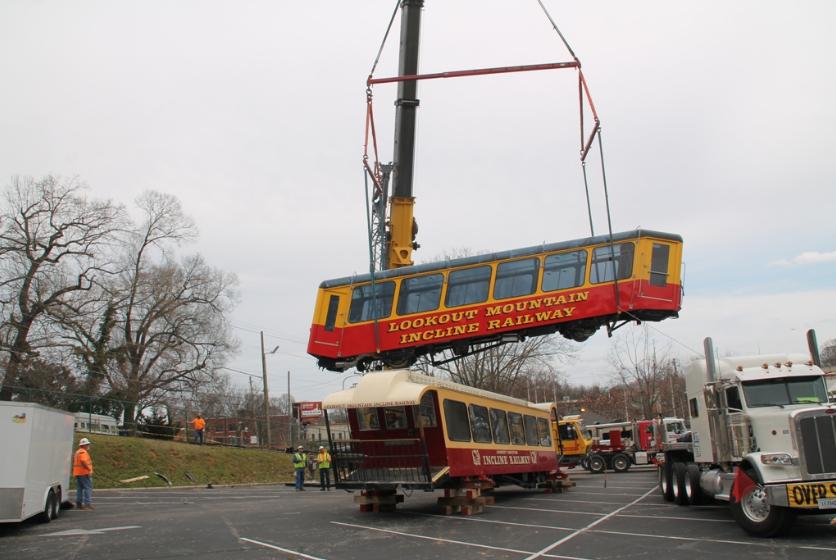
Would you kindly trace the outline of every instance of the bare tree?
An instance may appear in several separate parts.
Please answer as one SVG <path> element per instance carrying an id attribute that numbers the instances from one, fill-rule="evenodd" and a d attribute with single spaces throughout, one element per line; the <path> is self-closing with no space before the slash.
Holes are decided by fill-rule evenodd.
<path id="1" fill-rule="evenodd" d="M 142 407 L 158 402 L 173 393 L 211 381 L 236 345 L 225 316 L 237 300 L 237 280 L 234 275 L 212 268 L 198 254 L 176 259 L 171 250 L 181 242 L 192 239 L 196 234 L 194 224 L 183 212 L 176 197 L 149 191 L 140 197 L 138 204 L 143 213 L 143 221 L 132 233 L 124 253 L 121 273 L 102 286 L 103 303 L 98 306 L 100 313 L 93 321 L 79 322 L 74 334 L 81 358 L 91 376 L 101 376 L 106 382 L 112 396 L 125 401 L 125 423 L 132 424 Z"/>
<path id="2" fill-rule="evenodd" d="M 0 392 L 0 400 L 9 400 L 12 395 L 12 387 L 20 382 L 21 366 L 30 358 L 36 356 L 39 348 L 49 346 L 51 330 L 46 326 L 49 321 L 66 315 L 72 296 L 90 290 L 96 277 L 110 272 L 107 247 L 113 240 L 122 223 L 122 208 L 109 201 L 89 201 L 82 195 L 83 186 L 77 181 L 48 176 L 38 180 L 28 177 L 15 177 L 5 192 L 4 206 L 0 215 L 0 309 L 2 316 L 0 327 L 0 351 L 8 354 L 6 372 Z"/>
<path id="3" fill-rule="evenodd" d="M 657 349 L 655 341 L 650 339 L 644 329 L 630 329 L 617 338 L 610 354 L 610 362 L 615 371 L 615 376 L 627 393 L 627 412 L 639 411 L 643 418 L 650 418 L 661 411 L 662 396 L 660 391 L 664 380 L 675 373 L 676 363 L 669 355 L 669 348 Z"/>

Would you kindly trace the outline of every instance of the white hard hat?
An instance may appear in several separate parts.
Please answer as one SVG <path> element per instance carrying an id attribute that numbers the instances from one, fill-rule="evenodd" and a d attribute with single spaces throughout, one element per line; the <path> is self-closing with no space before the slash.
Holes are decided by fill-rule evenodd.
<path id="1" fill-rule="evenodd" d="M 82 438 L 79 442 L 79 446 L 90 445 L 91 443 L 91 441 L 90 440 L 86 438 Z"/>
<path id="2" fill-rule="evenodd" d="M 320 447 L 318 448 L 322 450 L 326 448 L 324 446 L 320 446 Z"/>
<path id="3" fill-rule="evenodd" d="M 304 449 L 304 446 L 300 445 L 296 448 L 299 449 Z"/>

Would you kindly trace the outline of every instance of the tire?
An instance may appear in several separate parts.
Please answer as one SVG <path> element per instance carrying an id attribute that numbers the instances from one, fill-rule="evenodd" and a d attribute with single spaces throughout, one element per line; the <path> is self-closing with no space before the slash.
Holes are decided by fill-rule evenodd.
<path id="1" fill-rule="evenodd" d="M 53 490 L 51 488 L 45 501 L 44 511 L 39 514 L 38 520 L 43 523 L 48 523 L 57 517 L 57 511 L 60 505 Z"/>
<path id="2" fill-rule="evenodd" d="M 588 467 L 589 471 L 595 474 L 600 474 L 606 472 L 606 462 L 604 458 L 600 455 L 591 455 L 588 460 Z"/>
<path id="3" fill-rule="evenodd" d="M 589 468 L 588 459 L 585 455 L 580 461 L 580 466 L 584 469 L 588 471 L 589 471 Z"/>
<path id="4" fill-rule="evenodd" d="M 673 489 L 673 478 L 672 463 L 666 461 L 659 469 L 659 486 L 663 500 L 670 502 L 674 500 Z"/>
<path id="5" fill-rule="evenodd" d="M 758 537 L 772 537 L 782 534 L 792 526 L 796 516 L 796 512 L 789 508 L 769 504 L 766 500 L 767 496 L 765 488 L 759 482 L 749 490 L 739 503 L 735 500 L 733 488 L 730 498 L 730 506 L 732 515 L 738 524 L 749 534 Z"/>
<path id="6" fill-rule="evenodd" d="M 674 501 L 677 505 L 686 506 L 688 505 L 688 499 L 685 486 L 686 484 L 686 465 L 682 462 L 674 462 L 672 468 L 672 488 Z"/>
<path id="7" fill-rule="evenodd" d="M 686 466 L 685 481 L 685 492 L 687 499 L 689 505 L 698 505 L 704 502 L 704 498 L 700 483 L 700 477 L 701 473 L 699 467 L 693 463 L 688 463 Z"/>
<path id="8" fill-rule="evenodd" d="M 612 467 L 615 472 L 625 472 L 630 469 L 631 463 L 630 457 L 622 453 L 620 453 L 615 455 L 612 459 Z"/>

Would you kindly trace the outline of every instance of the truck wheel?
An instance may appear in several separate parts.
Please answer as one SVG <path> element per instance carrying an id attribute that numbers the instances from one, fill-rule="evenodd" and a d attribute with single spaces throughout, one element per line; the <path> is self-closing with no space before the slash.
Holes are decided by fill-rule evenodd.
<path id="1" fill-rule="evenodd" d="M 694 463 L 689 463 L 686 465 L 685 482 L 685 493 L 687 497 L 687 500 L 690 505 L 699 505 L 705 500 L 700 485 L 700 477 L 701 473 L 699 467 Z"/>
<path id="2" fill-rule="evenodd" d="M 679 505 L 686 506 L 688 505 L 688 497 L 686 491 L 686 464 L 678 461 L 673 463 L 672 470 L 673 494 L 675 503 Z"/>
<path id="3" fill-rule="evenodd" d="M 606 468 L 606 464 L 605 460 L 602 456 L 598 455 L 591 455 L 588 460 L 588 467 L 590 471 L 595 474 L 600 474 L 605 472 Z"/>
<path id="4" fill-rule="evenodd" d="M 732 514 L 739 525 L 749 534 L 760 537 L 771 537 L 776 536 L 788 530 L 795 520 L 796 512 L 789 508 L 769 504 L 766 489 L 760 484 L 755 484 L 743 498 L 740 503 L 735 500 L 733 488 L 730 498 L 730 506 Z"/>
<path id="5" fill-rule="evenodd" d="M 612 467 L 615 472 L 626 472 L 630 468 L 631 462 L 629 457 L 624 454 L 620 453 L 615 455 L 612 459 Z"/>
<path id="6" fill-rule="evenodd" d="M 674 497 L 673 492 L 673 480 L 672 463 L 666 461 L 659 469 L 659 485 L 661 493 L 665 501 L 673 501 Z"/>
<path id="7" fill-rule="evenodd" d="M 47 496 L 45 503 L 44 511 L 38 515 L 38 520 L 43 523 L 48 523 L 57 517 L 55 512 L 57 508 L 55 505 L 57 501 L 53 490 L 50 490 Z"/>

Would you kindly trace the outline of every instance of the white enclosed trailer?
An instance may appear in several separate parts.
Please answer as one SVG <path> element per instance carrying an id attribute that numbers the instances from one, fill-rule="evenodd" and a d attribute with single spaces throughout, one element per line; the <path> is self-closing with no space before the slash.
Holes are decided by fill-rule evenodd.
<path id="1" fill-rule="evenodd" d="M 48 522 L 57 517 L 60 511 L 61 503 L 69 500 L 69 485 L 71 470 L 73 443 L 74 419 L 72 414 L 37 404 L 5 401 L 0 401 L 0 439 L 3 443 L 3 451 L 0 455 L 0 522 L 18 522 L 38 515 L 42 521 Z"/>

